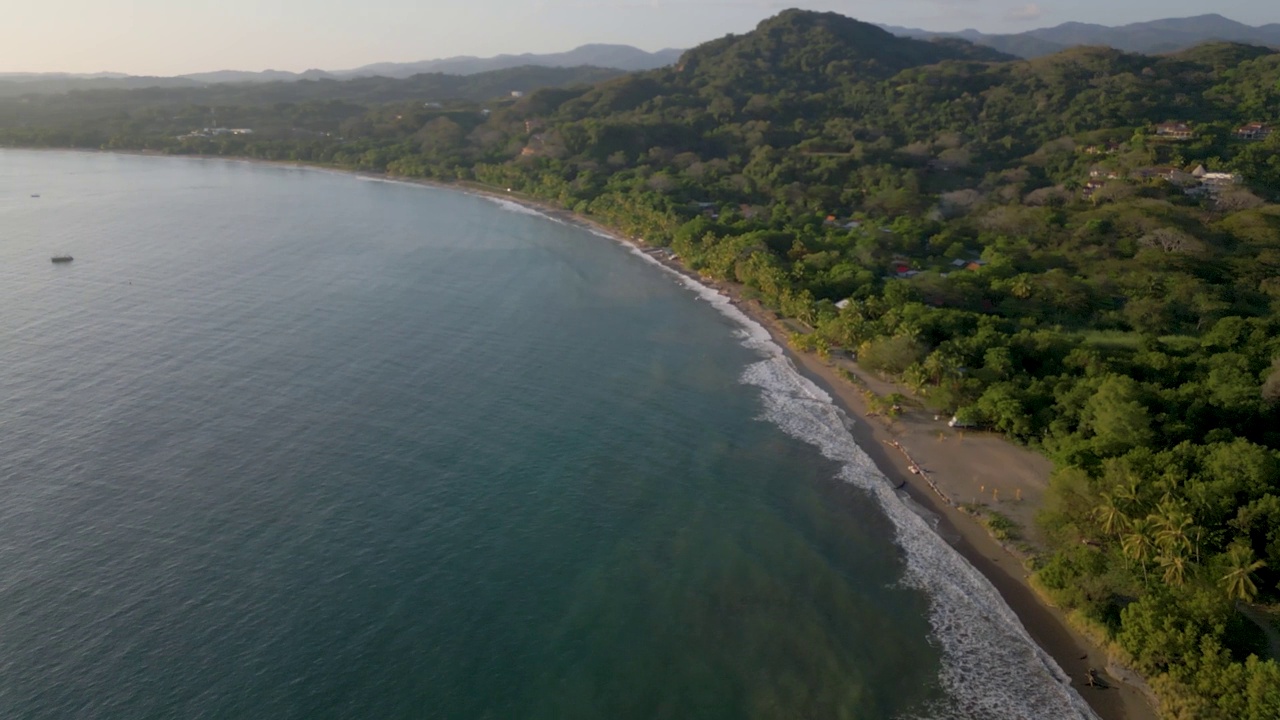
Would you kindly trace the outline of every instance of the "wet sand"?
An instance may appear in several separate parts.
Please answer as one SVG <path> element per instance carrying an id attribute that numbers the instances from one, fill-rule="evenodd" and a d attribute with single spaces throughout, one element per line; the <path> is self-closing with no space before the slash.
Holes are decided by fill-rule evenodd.
<path id="1" fill-rule="evenodd" d="M 974 517 L 956 506 L 971 503 L 971 492 L 982 503 L 978 488 L 986 485 L 986 503 L 1017 522 L 1024 531 L 1034 533 L 1033 518 L 1047 485 L 1051 463 L 1043 457 L 988 433 L 956 433 L 920 409 L 909 409 L 892 424 L 868 415 L 868 408 L 860 390 L 836 374 L 833 366 L 812 354 L 787 351 L 802 372 L 831 395 L 846 412 L 859 420 L 851 430 L 856 441 L 893 483 L 901 483 L 912 499 L 938 517 L 938 531 L 993 584 L 1036 642 L 1071 676 L 1073 686 L 1104 720 L 1155 720 L 1159 717 L 1140 688 L 1124 683 L 1107 672 L 1108 659 L 1102 650 L 1068 625 L 1064 612 L 1045 603 L 1032 588 L 1022 558 L 996 540 Z M 786 331 L 770 312 L 749 301 L 738 305 L 769 330 L 777 342 L 786 348 Z M 921 475 L 910 472 L 906 456 L 886 443 L 893 441 L 902 444 L 943 494 L 939 494 Z M 1089 687 L 1086 679 L 1089 668 L 1097 669 L 1110 688 Z M 993 487 L 1011 502 L 992 502 Z M 1021 502 L 1012 500 L 1019 488 L 1023 489 Z"/>

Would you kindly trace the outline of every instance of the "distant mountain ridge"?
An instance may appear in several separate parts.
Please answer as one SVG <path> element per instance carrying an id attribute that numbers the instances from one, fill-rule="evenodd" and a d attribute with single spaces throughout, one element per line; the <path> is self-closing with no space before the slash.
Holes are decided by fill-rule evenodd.
<path id="1" fill-rule="evenodd" d="M 333 73 L 337 77 L 383 76 L 390 77 L 405 77 L 426 72 L 437 72 L 455 75 L 468 75 L 502 69 L 525 66 L 568 67 L 589 66 L 629 71 L 650 70 L 674 64 L 684 51 L 677 49 L 666 49 L 651 53 L 628 45 L 588 44 L 567 52 L 546 54 L 500 55 L 488 58 L 463 56 L 407 63 L 379 63 Z"/>
<path id="2" fill-rule="evenodd" d="M 1023 58 L 1038 57 L 1055 53 L 1074 46 L 1106 46 L 1129 52 L 1156 54 L 1173 52 L 1209 42 L 1222 41 L 1280 47 L 1280 22 L 1259 26 L 1245 25 L 1216 13 L 1184 18 L 1172 18 L 1114 26 L 1074 22 L 1013 34 L 988 34 L 972 29 L 950 32 L 936 32 L 919 29 L 884 25 L 884 29 L 899 35 L 924 39 L 943 37 L 960 38 Z"/>
<path id="3" fill-rule="evenodd" d="M 135 76 L 108 72 L 85 74 L 63 73 L 0 73 L 0 83 L 27 85 L 26 92 L 64 92 L 75 89 L 108 89 L 162 86 L 177 87 L 224 83 L 261 83 L 320 79 L 342 80 L 370 77 L 401 79 L 427 73 L 465 76 L 523 67 L 565 68 L 588 67 L 629 72 L 655 69 L 674 64 L 684 51 L 675 48 L 650 52 L 627 45 L 587 44 L 566 52 L 543 54 L 500 55 L 487 58 L 463 56 L 404 63 L 377 63 L 346 70 L 329 71 L 317 69 L 295 72 L 274 70 L 252 71 L 225 70 L 187 74 L 170 77 Z"/>
<path id="4" fill-rule="evenodd" d="M 520 67 L 592 67 L 628 72 L 651 70 L 674 65 L 686 56 L 686 51 L 668 48 L 651 53 L 628 45 L 587 44 L 566 52 L 542 54 L 505 54 L 487 58 L 460 56 L 404 63 L 377 63 L 346 70 L 260 71 L 221 70 L 168 77 L 135 76 L 118 73 L 0 73 L 0 96 L 59 93 L 75 90 L 156 87 L 194 87 L 222 83 L 263 83 L 308 80 L 343 80 L 368 77 L 408 78 L 425 72 L 464 76 Z M 882 24 L 878 27 L 895 35 L 928 41 L 933 50 L 918 47 L 907 54 L 989 60 L 1005 59 L 998 54 L 1030 59 L 1056 53 L 1077 45 L 1106 46 L 1129 52 L 1156 54 L 1173 52 L 1209 42 L 1224 41 L 1280 48 L 1280 22 L 1253 27 L 1213 13 L 1194 17 L 1163 19 L 1114 27 L 1074 22 L 1013 34 L 988 34 L 972 29 L 944 33 Z M 869 48 L 882 44 L 864 29 L 859 31 Z M 776 17 L 764 23 L 779 33 L 792 32 L 781 27 Z M 881 58 L 881 68 L 897 65 L 896 59 Z M 952 44 L 962 40 L 981 47 L 975 48 Z M 695 61 L 701 53 L 693 51 L 687 56 Z M 710 47 L 727 39 L 723 38 L 707 43 Z"/>

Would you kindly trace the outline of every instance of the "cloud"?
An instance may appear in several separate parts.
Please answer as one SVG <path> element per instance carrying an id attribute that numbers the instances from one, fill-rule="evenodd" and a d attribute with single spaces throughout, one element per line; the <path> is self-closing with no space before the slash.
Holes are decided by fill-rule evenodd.
<path id="1" fill-rule="evenodd" d="M 1007 20 L 1016 21 L 1031 21 L 1041 18 L 1044 14 L 1043 10 L 1037 3 L 1028 3 L 1028 4 L 1010 9 L 1005 16 Z"/>

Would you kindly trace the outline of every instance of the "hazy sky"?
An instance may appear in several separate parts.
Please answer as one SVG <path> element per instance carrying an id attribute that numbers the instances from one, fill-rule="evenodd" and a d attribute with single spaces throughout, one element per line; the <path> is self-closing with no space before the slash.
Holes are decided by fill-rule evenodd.
<path id="1" fill-rule="evenodd" d="M 648 49 L 687 47 L 728 33 L 747 31 L 762 19 L 790 6 L 833 11 L 867 21 L 950 31 L 972 26 L 987 32 L 1014 32 L 1073 20 L 1110 25 L 1215 12 L 1254 25 L 1280 21 L 1280 4 L 1272 0 L 1043 0 L 1033 3 L 1005 0 L 578 0 L 9 0 L 0 27 L 0 72 L 34 71 L 117 72 L 166 75 L 221 69 L 343 69 L 380 61 L 409 61 L 460 55 L 563 51 L 588 42 L 625 43 Z"/>

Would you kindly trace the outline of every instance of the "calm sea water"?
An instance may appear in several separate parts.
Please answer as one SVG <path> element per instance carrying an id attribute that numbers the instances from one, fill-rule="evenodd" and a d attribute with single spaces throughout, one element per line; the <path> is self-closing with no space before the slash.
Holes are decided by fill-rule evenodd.
<path id="1" fill-rule="evenodd" d="M 0 152 L 0 718 L 707 718 L 1088 717 L 1071 691 L 988 586 L 898 501 L 845 433 L 839 413 L 734 311 L 613 242 L 514 208 L 456 193 L 305 170 L 234 163 L 89 154 Z M 974 682 L 965 663 L 979 663 L 992 680 Z M 48 260 L 62 250 L 76 257 L 68 266 Z M 1058 702 L 1059 714 L 1026 713 Z"/>

